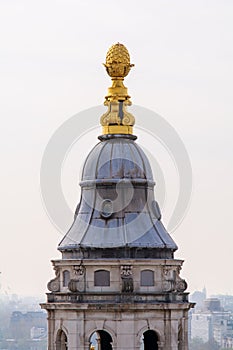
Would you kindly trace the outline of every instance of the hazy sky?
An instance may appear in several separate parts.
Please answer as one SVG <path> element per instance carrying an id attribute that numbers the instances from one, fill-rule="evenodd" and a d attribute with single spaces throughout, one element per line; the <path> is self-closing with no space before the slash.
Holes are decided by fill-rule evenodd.
<path id="1" fill-rule="evenodd" d="M 113 43 L 122 42 L 129 49 L 134 67 L 126 81 L 133 103 L 150 109 L 162 116 L 176 129 L 185 144 L 192 164 L 194 180 L 192 201 L 187 215 L 183 222 L 172 235 L 179 247 L 175 257 L 185 259 L 182 275 L 188 282 L 190 291 L 206 287 L 208 293 L 233 293 L 232 263 L 233 257 L 232 209 L 233 191 L 233 165 L 232 160 L 233 138 L 233 2 L 229 0 L 179 0 L 119 1 L 23 0 L 0 0 L 1 122 L 1 198 L 1 219 L 0 264 L 2 291 L 23 294 L 42 294 L 46 292 L 47 282 L 54 276 L 50 260 L 61 256 L 56 248 L 62 236 L 51 223 L 45 212 L 41 199 L 39 179 L 41 161 L 45 147 L 55 130 L 71 116 L 90 107 L 102 104 L 110 81 L 102 66 L 107 50 Z M 89 132 L 89 139 L 78 144 L 71 150 L 63 169 L 63 189 L 70 206 L 74 208 L 79 199 L 77 185 L 80 172 L 80 160 L 89 149 L 84 144 L 95 145 L 100 131 Z M 164 211 L 164 223 L 168 222 L 169 209 Z M 171 183 L 167 189 L 167 199 L 172 191 Z M 159 153 L 159 147 L 149 151 Z"/>

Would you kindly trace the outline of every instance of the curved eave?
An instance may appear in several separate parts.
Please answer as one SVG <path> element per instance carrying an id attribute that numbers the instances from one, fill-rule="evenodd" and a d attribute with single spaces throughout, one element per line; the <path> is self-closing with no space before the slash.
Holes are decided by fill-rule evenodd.
<path id="1" fill-rule="evenodd" d="M 101 219 L 91 219 L 91 225 L 89 225 L 88 215 L 83 216 L 79 214 L 67 234 L 60 243 L 58 248 L 60 251 L 84 248 L 100 248 L 104 249 L 109 248 L 120 248 L 124 247 L 170 249 L 174 251 L 177 250 L 177 246 L 160 221 L 156 220 L 151 221 L 151 218 L 148 213 L 141 213 L 139 219 L 139 214 L 135 213 L 126 214 L 124 219 L 111 219 L 107 220 Z"/>

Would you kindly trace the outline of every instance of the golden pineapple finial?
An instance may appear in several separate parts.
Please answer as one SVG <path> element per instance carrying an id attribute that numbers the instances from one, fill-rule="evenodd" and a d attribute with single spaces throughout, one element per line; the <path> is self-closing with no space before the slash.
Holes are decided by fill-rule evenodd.
<path id="1" fill-rule="evenodd" d="M 101 124 L 103 127 L 103 134 L 132 134 L 132 127 L 134 124 L 135 120 L 132 114 L 128 113 L 125 106 L 131 105 L 130 97 L 126 88 L 123 83 L 124 79 L 128 74 L 130 70 L 134 65 L 130 63 L 130 57 L 129 53 L 127 49 L 123 44 L 118 43 L 111 46 L 107 53 L 106 58 L 106 62 L 104 65 L 108 74 L 112 80 L 112 86 L 108 88 L 108 93 L 105 99 L 105 105 L 109 107 L 107 112 L 101 117 Z"/>
<path id="2" fill-rule="evenodd" d="M 127 49 L 123 44 L 118 43 L 116 44 L 111 46 L 107 53 L 106 58 L 106 62 L 104 65 L 110 77 L 115 78 L 119 78 L 121 79 L 127 76 L 130 70 L 134 65 L 135 64 L 130 64 L 130 57 L 129 53 Z"/>

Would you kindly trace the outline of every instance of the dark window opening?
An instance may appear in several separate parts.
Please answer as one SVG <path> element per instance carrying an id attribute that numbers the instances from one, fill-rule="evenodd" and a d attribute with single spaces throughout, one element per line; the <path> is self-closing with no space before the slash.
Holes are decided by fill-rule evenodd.
<path id="1" fill-rule="evenodd" d="M 141 271 L 141 286 L 154 286 L 154 272 L 151 270 L 145 270 Z"/>
<path id="2" fill-rule="evenodd" d="M 110 272 L 106 270 L 99 270 L 94 272 L 94 286 L 110 286 Z"/>
<path id="3" fill-rule="evenodd" d="M 92 334 L 92 335 L 90 339 L 90 345 L 89 349 L 92 350 L 112 350 L 112 339 L 111 335 L 107 332 L 103 330 L 99 330 Z"/>
<path id="4" fill-rule="evenodd" d="M 68 287 L 68 286 L 70 279 L 70 272 L 68 270 L 64 270 L 66 271 L 63 271 L 63 285 L 64 287 Z"/>
<path id="5" fill-rule="evenodd" d="M 63 330 L 59 330 L 57 334 L 56 341 L 56 350 L 68 350 L 67 341 L 67 337 L 64 331 Z"/>
<path id="6" fill-rule="evenodd" d="M 152 330 L 149 330 L 143 333 L 143 350 L 158 350 L 158 336 L 156 332 Z"/>

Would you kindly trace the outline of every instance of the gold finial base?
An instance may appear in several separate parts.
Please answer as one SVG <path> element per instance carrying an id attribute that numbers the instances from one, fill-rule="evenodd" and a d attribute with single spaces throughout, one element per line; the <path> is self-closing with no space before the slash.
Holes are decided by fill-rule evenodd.
<path id="1" fill-rule="evenodd" d="M 117 79 L 112 78 L 112 86 L 108 88 L 108 95 L 105 97 L 106 101 L 122 101 L 130 99 L 130 97 L 128 94 L 128 89 L 124 86 L 123 81 L 123 79 Z"/>
<path id="2" fill-rule="evenodd" d="M 104 135 L 111 134 L 133 134 L 133 130 L 132 126 L 113 125 L 112 125 L 107 125 L 109 126 L 104 126 L 102 127 L 102 131 Z"/>

